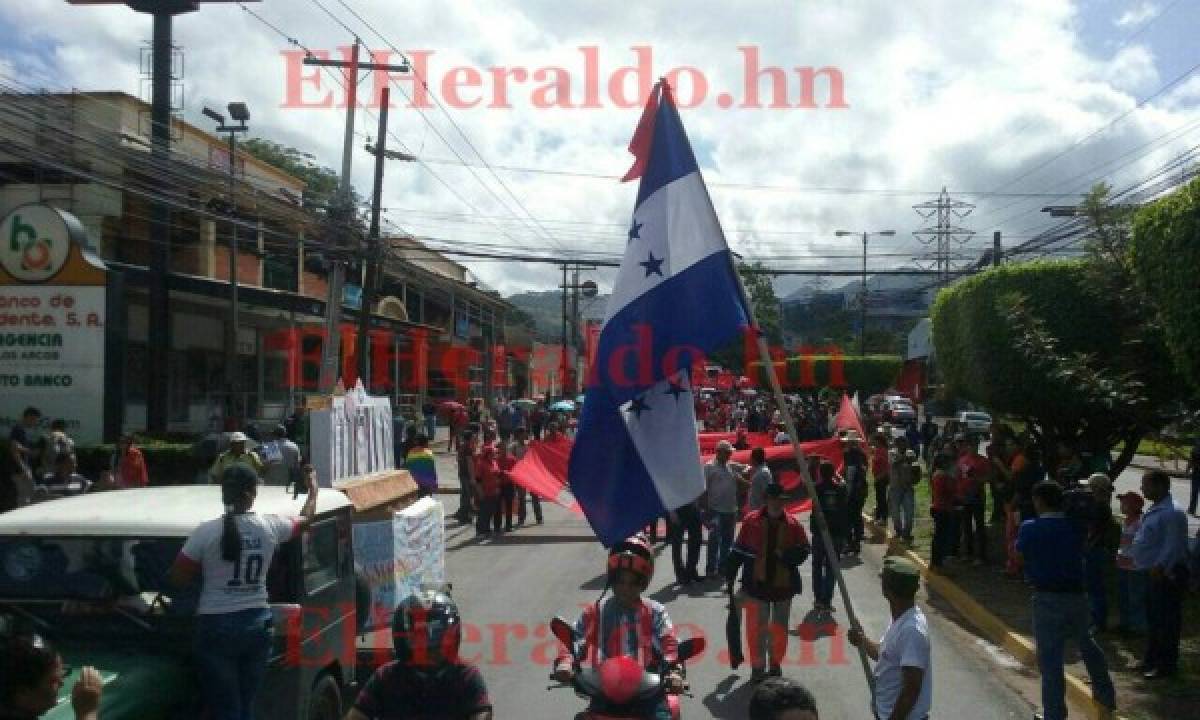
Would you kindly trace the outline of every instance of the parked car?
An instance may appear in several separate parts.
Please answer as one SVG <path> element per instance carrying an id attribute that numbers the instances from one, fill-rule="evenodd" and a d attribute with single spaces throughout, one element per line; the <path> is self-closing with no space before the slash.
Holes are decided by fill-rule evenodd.
<path id="1" fill-rule="evenodd" d="M 958 413 L 956 418 L 960 426 L 969 434 L 977 434 L 982 435 L 988 433 L 992 424 L 992 419 L 990 415 L 983 412 L 967 411 Z"/>
<path id="2" fill-rule="evenodd" d="M 917 418 L 917 414 L 915 409 L 909 402 L 899 399 L 884 401 L 882 408 L 884 416 L 894 423 L 904 423 L 915 422 Z"/>
<path id="3" fill-rule="evenodd" d="M 0 625 L 28 624 L 58 646 L 71 673 L 60 689 L 58 706 L 43 718 L 63 720 L 72 717 L 70 691 L 83 665 L 96 666 L 105 683 L 100 716 L 106 720 L 173 720 L 202 717 L 191 655 L 195 591 L 182 592 L 168 585 L 167 572 L 190 532 L 222 511 L 219 485 L 146 488 L 94 493 L 29 506 L 0 515 Z M 279 547 L 265 576 L 275 622 L 274 643 L 256 707 L 256 717 L 265 720 L 338 720 L 355 681 L 357 620 L 366 610 L 358 607 L 351 540 L 352 505 L 341 493 L 330 491 L 319 494 L 316 519 L 306 534 Z M 303 501 L 280 487 L 260 487 L 255 505 L 256 512 L 298 516 Z"/>

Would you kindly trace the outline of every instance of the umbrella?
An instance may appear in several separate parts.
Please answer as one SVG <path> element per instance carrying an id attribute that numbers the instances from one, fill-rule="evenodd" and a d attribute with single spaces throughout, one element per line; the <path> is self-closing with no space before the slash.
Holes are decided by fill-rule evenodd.
<path id="1" fill-rule="evenodd" d="M 575 403 L 569 400 L 561 400 L 554 403 L 550 406 L 550 411 L 563 412 L 572 412 L 575 408 Z"/>
<path id="2" fill-rule="evenodd" d="M 527 410 L 536 407 L 538 403 L 534 400 L 525 398 L 513 401 L 513 404 L 517 405 L 517 406 Z"/>

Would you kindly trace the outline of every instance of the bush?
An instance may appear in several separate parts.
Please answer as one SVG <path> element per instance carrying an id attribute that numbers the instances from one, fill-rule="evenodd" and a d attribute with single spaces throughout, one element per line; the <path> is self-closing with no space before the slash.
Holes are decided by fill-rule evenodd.
<path id="1" fill-rule="evenodd" d="M 137 445 L 142 451 L 147 467 L 150 486 L 186 484 L 193 482 L 198 472 L 206 469 L 202 461 L 194 452 L 192 444 L 157 442 L 152 441 L 145 445 Z M 78 467 L 80 473 L 93 480 L 97 479 L 101 472 L 109 468 L 114 446 L 110 444 L 76 447 Z"/>
<path id="2" fill-rule="evenodd" d="M 1138 285 L 1151 297 L 1161 317 L 1167 345 L 1179 371 L 1195 388 L 1200 389 L 1200 305 L 1200 284 L 1195 273 L 1200 266 L 1200 180 L 1194 180 L 1184 188 L 1136 212 L 1133 219 L 1130 257 Z"/>
<path id="3" fill-rule="evenodd" d="M 154 486 L 192 483 L 199 472 L 208 469 L 202 458 L 194 452 L 192 443 L 169 442 L 147 439 L 143 445 L 140 439 L 138 445 L 146 461 L 150 485 Z M 114 447 L 111 443 L 86 446 L 76 446 L 77 472 L 96 482 L 102 472 L 110 467 Z M 16 471 L 11 466 L 8 438 L 0 438 L 0 471 L 8 475 Z"/>
<path id="4" fill-rule="evenodd" d="M 811 390 L 815 388 L 831 387 L 858 391 L 863 399 L 869 395 L 879 393 L 891 387 L 898 377 L 903 364 L 902 357 L 893 355 L 841 356 L 825 355 L 807 355 L 786 358 L 786 371 L 780 379 L 785 390 Z M 751 364 L 751 377 L 757 377 L 760 387 L 769 387 L 767 376 L 761 367 L 761 363 L 756 362 Z"/>
<path id="5" fill-rule="evenodd" d="M 1161 340 L 1150 333 L 1135 333 L 1122 326 L 1122 298 L 1095 290 L 1095 266 L 1082 260 L 1017 264 L 989 270 L 940 291 L 932 308 L 933 338 L 947 396 L 968 399 L 994 413 L 1031 421 L 1031 429 L 1042 438 L 1044 452 L 1060 439 L 1103 458 L 1121 441 L 1131 455 L 1138 439 L 1162 426 L 1161 410 L 1178 391 Z M 1128 342 L 1131 336 L 1145 341 Z"/>

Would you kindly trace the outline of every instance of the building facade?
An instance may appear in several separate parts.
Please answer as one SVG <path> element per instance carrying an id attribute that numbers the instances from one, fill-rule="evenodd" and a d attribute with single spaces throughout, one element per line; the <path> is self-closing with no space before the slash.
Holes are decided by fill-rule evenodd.
<path id="1" fill-rule="evenodd" d="M 178 120 L 173 122 L 171 154 L 166 160 L 151 155 L 147 104 L 124 93 L 0 94 L 0 216 L 28 202 L 55 206 L 78 217 L 86 230 L 88 249 L 123 279 L 122 302 L 111 307 L 125 327 L 124 428 L 144 429 L 149 326 L 149 258 L 155 243 L 169 244 L 170 348 L 168 355 L 168 429 L 188 433 L 249 422 L 277 422 L 317 389 L 328 302 L 327 220 L 302 205 L 304 182 L 242 151 L 231 162 L 225 140 Z M 502 347 L 507 302 L 471 284 L 466 269 L 409 238 L 387 238 L 380 289 L 371 314 L 370 366 L 366 383 L 373 393 L 391 395 L 397 404 L 412 410 L 427 398 L 489 397 L 506 378 Z M 343 294 L 339 365 L 344 382 L 351 385 L 357 378 L 355 350 L 362 267 L 351 261 Z M 231 240 L 236 227 L 238 251 L 234 263 L 238 292 L 236 333 L 231 333 Z M 156 234 L 150 220 L 155 203 L 171 207 L 166 235 Z M 236 336 L 235 366 L 230 367 L 227 343 Z"/>

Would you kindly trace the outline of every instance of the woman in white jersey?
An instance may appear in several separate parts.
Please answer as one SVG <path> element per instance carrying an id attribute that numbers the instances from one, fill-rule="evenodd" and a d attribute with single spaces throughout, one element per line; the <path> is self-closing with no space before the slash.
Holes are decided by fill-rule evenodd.
<path id="1" fill-rule="evenodd" d="M 303 469 L 308 493 L 300 518 L 257 514 L 252 511 L 259 478 L 245 465 L 232 465 L 224 471 L 221 481 L 224 514 L 199 526 L 187 539 L 171 570 L 171 580 L 182 588 L 201 578 L 194 649 L 201 692 L 211 720 L 252 720 L 255 697 L 266 667 L 271 640 L 272 618 L 267 598 L 266 575 L 276 548 L 304 531 L 315 515 L 318 488 L 312 466 Z"/>

